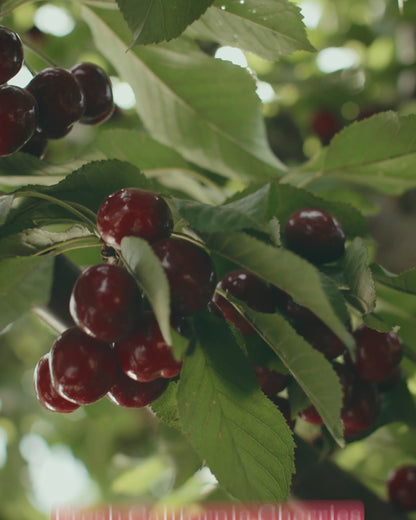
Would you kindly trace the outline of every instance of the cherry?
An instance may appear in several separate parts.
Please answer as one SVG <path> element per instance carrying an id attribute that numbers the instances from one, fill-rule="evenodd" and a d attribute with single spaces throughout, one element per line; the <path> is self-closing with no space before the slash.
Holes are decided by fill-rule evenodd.
<path id="1" fill-rule="evenodd" d="M 162 197 L 149 191 L 137 188 L 124 188 L 108 196 L 100 205 L 97 215 L 97 228 L 104 242 L 115 249 L 121 249 L 121 239 L 126 236 L 134 236 L 142 238 L 152 244 L 169 237 L 173 228 L 172 214 L 167 204 Z"/>
<path id="2" fill-rule="evenodd" d="M 269 396 L 273 395 L 283 390 L 287 386 L 288 382 L 288 376 L 277 371 L 266 367 L 257 365 L 253 365 L 254 370 L 260 387 L 264 394 Z"/>
<path id="3" fill-rule="evenodd" d="M 320 320 L 317 317 L 314 321 L 306 321 L 297 327 L 297 331 L 312 345 L 312 347 L 324 354 L 329 359 L 334 359 L 343 353 L 346 348 L 345 344 Z"/>
<path id="4" fill-rule="evenodd" d="M 130 334 L 115 343 L 115 351 L 120 365 L 125 374 L 136 381 L 146 383 L 159 378 L 172 378 L 178 375 L 182 366 L 182 362 L 175 360 L 170 347 L 163 338 L 156 320 L 153 314 L 149 312 L 144 314 L 142 320 Z"/>
<path id="5" fill-rule="evenodd" d="M 215 289 L 216 281 L 215 269 L 211 257 L 204 249 L 185 239 L 177 238 L 170 238 L 159 242 L 153 246 L 153 250 L 160 260 L 167 276 L 170 288 L 172 310 L 174 314 L 182 316 L 190 316 L 204 309 L 212 297 Z"/>
<path id="6" fill-rule="evenodd" d="M 38 126 L 46 138 L 51 139 L 58 139 L 63 137 L 68 134 L 75 122 L 80 120 L 84 112 L 85 103 L 83 93 L 78 82 L 72 74 L 65 69 L 58 67 L 49 67 L 39 72 L 30 82 L 26 87 L 33 95 L 38 103 L 39 111 L 39 121 Z"/>
<path id="7" fill-rule="evenodd" d="M 416 510 L 416 465 L 404 465 L 392 471 L 388 477 L 387 483 L 390 502 L 402 510 L 411 511 Z"/>
<path id="8" fill-rule="evenodd" d="M 75 283 L 71 294 L 69 307 L 71 316 L 76 324 L 87 334 L 101 341 L 110 342 L 116 341 L 133 329 L 141 308 L 141 296 L 136 282 L 128 272 L 120 266 L 108 264 L 102 264 L 89 267 L 82 272 Z"/>
<path id="9" fill-rule="evenodd" d="M 67 400 L 57 393 L 52 384 L 50 372 L 49 359 L 50 358 L 49 353 L 43 356 L 38 362 L 35 368 L 34 375 L 34 384 L 36 396 L 41 405 L 48 410 L 60 413 L 69 413 L 79 408 L 79 405 Z"/>
<path id="10" fill-rule="evenodd" d="M 402 342 L 396 333 L 392 332 L 379 332 L 364 325 L 357 329 L 353 334 L 356 341 L 356 358 L 353 363 L 347 353 L 348 362 L 352 363 L 355 369 L 362 379 L 374 382 L 382 382 L 390 377 L 401 360 L 402 354 Z"/>
<path id="11" fill-rule="evenodd" d="M 146 406 L 156 400 L 166 389 L 168 382 L 166 379 L 161 378 L 148 382 L 139 382 L 134 380 L 129 377 L 119 368 L 115 382 L 107 394 L 108 399 L 119 406 L 133 408 L 140 408 Z"/>
<path id="12" fill-rule="evenodd" d="M 52 383 L 58 393 L 67 399 L 77 404 L 89 404 L 96 401 L 105 395 L 114 383 L 116 375 L 116 368 L 117 364 L 114 352 L 110 345 L 96 340 L 87 335 L 80 329 L 74 326 L 68 329 L 59 336 L 53 345 L 50 355 L 50 366 Z"/>
<path id="13" fill-rule="evenodd" d="M 0 156 L 5 156 L 13 153 L 20 149 L 31 137 L 35 129 L 37 121 L 37 103 L 33 96 L 26 90 L 16 86 L 6 85 L 0 86 Z"/>
<path id="14" fill-rule="evenodd" d="M 32 136 L 24 145 L 20 150 L 22 152 L 27 153 L 36 157 L 43 159 L 45 155 L 48 144 L 48 140 L 38 131 L 35 130 L 34 134 Z"/>
<path id="15" fill-rule="evenodd" d="M 10 29 L 4 26 L 0 25 L 0 84 L 5 83 L 16 75 L 20 69 L 23 63 L 23 47 L 19 35 Z"/>
<path id="16" fill-rule="evenodd" d="M 75 77 L 80 85 L 85 97 L 85 110 L 80 122 L 84 124 L 94 125 L 102 122 L 111 116 L 114 109 L 112 90 L 110 79 L 102 68 L 95 64 L 87 62 L 83 62 L 76 65 L 69 70 Z"/>
<path id="17" fill-rule="evenodd" d="M 284 230 L 285 237 L 288 248 L 312 262 L 318 264 L 335 261 L 343 254 L 346 239 L 344 231 L 338 220 L 332 215 L 325 210 L 309 207 L 298 210 L 290 216 L 286 223 Z"/>
<path id="18" fill-rule="evenodd" d="M 300 412 L 299 416 L 304 420 L 312 424 L 321 425 L 323 424 L 323 421 L 321 417 L 317 411 L 314 405 L 310 404 L 307 408 Z"/>
<path id="19" fill-rule="evenodd" d="M 313 115 L 311 122 L 311 126 L 313 130 L 320 138 L 323 144 L 328 144 L 335 134 L 340 130 L 341 126 L 340 122 L 334 113 L 328 110 L 324 109 L 318 109 Z"/>

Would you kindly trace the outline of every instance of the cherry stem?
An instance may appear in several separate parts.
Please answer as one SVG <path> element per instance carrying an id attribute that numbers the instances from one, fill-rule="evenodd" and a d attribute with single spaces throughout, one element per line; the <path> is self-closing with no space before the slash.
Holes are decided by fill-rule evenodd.
<path id="1" fill-rule="evenodd" d="M 36 252 L 33 256 L 38 256 L 46 254 L 52 252 L 56 255 L 60 255 L 68 252 L 72 250 L 90 248 L 94 247 L 98 247 L 102 244 L 97 240 L 93 242 L 86 242 L 91 240 L 93 235 L 87 237 L 71 239 L 48 247 Z"/>
<path id="2" fill-rule="evenodd" d="M 87 227 L 92 229 L 98 237 L 98 233 L 95 226 L 95 215 L 92 211 L 77 203 L 73 202 L 71 204 L 67 203 L 49 195 L 37 192 L 29 191 L 22 191 L 15 194 L 16 197 L 39 198 L 60 206 L 76 216 L 87 225 Z M 94 220 L 92 220 L 83 213 L 84 212 L 94 216 Z M 82 211 L 76 208 L 79 207 Z"/>

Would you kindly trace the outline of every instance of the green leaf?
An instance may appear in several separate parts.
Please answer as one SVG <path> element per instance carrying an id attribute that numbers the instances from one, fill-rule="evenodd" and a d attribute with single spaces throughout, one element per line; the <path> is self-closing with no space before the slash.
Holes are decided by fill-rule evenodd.
<path id="1" fill-rule="evenodd" d="M 181 425 L 178 408 L 177 397 L 178 383 L 175 381 L 171 381 L 162 395 L 150 405 L 151 408 L 158 418 L 170 427 L 181 431 Z"/>
<path id="2" fill-rule="evenodd" d="M 137 237 L 129 237 L 122 238 L 121 245 L 121 255 L 126 264 L 133 274 L 139 285 L 148 299 L 159 325 L 163 337 L 168 345 L 172 345 L 172 341 L 170 323 L 170 293 L 168 281 L 165 273 L 160 261 L 147 241 Z"/>
<path id="3" fill-rule="evenodd" d="M 289 370 L 306 395 L 316 408 L 328 429 L 339 445 L 344 446 L 343 433 L 343 428 L 340 417 L 342 402 L 342 390 L 337 376 L 328 360 L 322 354 L 311 347 L 302 337 L 298 335 L 289 323 L 281 316 L 277 314 L 266 314 L 254 312 L 246 306 L 242 306 L 245 315 L 261 336 L 269 345 Z"/>
<path id="4" fill-rule="evenodd" d="M 371 271 L 367 263 L 368 257 L 368 252 L 367 248 L 361 239 L 357 237 L 352 242 L 348 248 L 342 260 L 342 264 L 344 269 L 344 275 L 350 289 L 349 294 L 353 301 L 360 309 L 365 314 L 370 313 L 374 310 L 376 302 L 376 293 L 375 286 Z"/>
<path id="5" fill-rule="evenodd" d="M 34 307 L 46 304 L 49 300 L 52 280 L 54 259 L 52 256 L 41 256 L 37 257 L 18 257 L 0 260 L 0 330 Z"/>
<path id="6" fill-rule="evenodd" d="M 346 330 L 343 322 L 345 312 L 343 311 L 340 319 L 330 302 L 326 290 L 330 289 L 330 296 L 333 301 L 337 292 L 337 310 L 343 309 L 345 305 L 342 297 L 335 287 L 310 263 L 286 249 L 271 246 L 257 240 L 241 232 L 206 235 L 205 240 L 208 248 L 237 264 L 289 294 L 300 304 L 310 309 L 348 346 L 352 348 L 355 344 Z"/>
<path id="7" fill-rule="evenodd" d="M 416 115 L 400 116 L 394 112 L 384 112 L 362 121 L 351 124 L 335 136 L 330 144 L 325 157 L 323 173 L 350 183 L 364 185 L 389 194 L 399 194 L 406 190 L 416 186 L 416 179 L 414 173 L 416 169 L 416 142 L 414 138 L 416 131 Z"/>
<path id="8" fill-rule="evenodd" d="M 293 456 L 294 445 L 291 433 L 282 415 L 260 390 L 250 364 L 236 344 L 227 326 L 222 320 L 210 315 L 200 315 L 194 319 L 199 345 L 192 354 L 185 359 L 178 390 L 178 404 L 183 430 L 200 455 L 206 462 L 224 488 L 235 497 L 244 500 L 286 500 L 289 493 L 292 472 L 294 471 Z"/>
<path id="9" fill-rule="evenodd" d="M 171 331 L 172 343 L 172 352 L 176 360 L 180 361 L 184 356 L 190 345 L 190 340 L 187 338 L 179 334 L 172 329 Z"/>
<path id="10" fill-rule="evenodd" d="M 373 264 L 370 266 L 373 273 L 374 278 L 377 282 L 389 287 L 405 293 L 412 294 L 416 294 L 416 268 L 407 271 L 398 275 L 390 272 L 381 266 L 376 264 Z"/>
<path id="11" fill-rule="evenodd" d="M 381 424 L 387 424 L 393 422 L 402 422 L 411 427 L 412 428 L 416 428 L 416 405 L 414 397 L 410 392 L 405 379 L 402 379 L 390 390 L 380 395 L 381 405 L 381 415 L 379 419 Z"/>
<path id="12" fill-rule="evenodd" d="M 9 213 L 11 209 L 14 199 L 14 195 L 12 194 L 10 195 L 2 195 L 0 198 L 0 225 L 3 225 L 6 220 Z"/>
<path id="13" fill-rule="evenodd" d="M 217 0 L 213 6 L 197 21 L 188 28 L 187 35 L 195 38 L 218 42 L 223 45 L 237 46 L 247 51 L 254 53 L 267 60 L 274 61 L 297 50 L 305 50 L 312 51 L 313 49 L 307 38 L 299 7 L 286 0 L 246 0 L 242 2 L 238 0 Z"/>
<path id="14" fill-rule="evenodd" d="M 181 216 L 190 224 L 192 228 L 202 233 L 206 232 L 210 233 L 234 231 L 245 229 L 250 229 L 260 231 L 266 233 L 270 233 L 272 229 L 270 221 L 273 215 L 270 200 L 272 188 L 269 183 L 257 191 L 246 196 L 246 197 L 218 206 L 207 205 L 192 201 L 176 199 L 172 200 Z"/>
<path id="15" fill-rule="evenodd" d="M 134 40 L 131 45 L 155 43 L 174 38 L 180 35 L 187 26 L 202 15 L 213 0 L 142 0 L 138 2 L 137 0 L 117 0 L 118 5 L 132 32 Z"/>
<path id="16" fill-rule="evenodd" d="M 215 60 L 201 52 L 197 46 L 185 39 L 179 39 L 169 43 L 135 48 L 126 53 L 126 36 L 128 29 L 117 12 L 109 10 L 93 10 L 83 6 L 80 12 L 90 27 L 97 47 L 112 64 L 123 79 L 131 84 L 137 99 L 136 109 L 150 135 L 162 143 L 176 150 L 187 160 L 199 166 L 227 177 L 242 180 L 273 178 L 280 177 L 285 168 L 272 152 L 267 141 L 260 101 L 255 92 L 255 81 L 249 72 L 224 61 Z"/>
<path id="17" fill-rule="evenodd" d="M 130 496 L 140 496 L 145 494 L 150 491 L 155 484 L 162 476 L 168 467 L 165 459 L 161 456 L 152 456 L 136 466 L 125 471 L 114 480 L 111 486 L 113 492 L 119 494 Z"/>

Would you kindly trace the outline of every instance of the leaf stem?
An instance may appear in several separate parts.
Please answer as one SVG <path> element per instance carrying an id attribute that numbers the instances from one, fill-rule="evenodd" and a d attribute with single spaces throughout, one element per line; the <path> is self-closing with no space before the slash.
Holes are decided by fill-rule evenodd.
<path id="1" fill-rule="evenodd" d="M 57 244 L 51 245 L 41 250 L 36 252 L 33 256 L 40 256 L 51 252 L 55 250 L 55 255 L 62 254 L 72 250 L 77 249 L 95 247 L 100 247 L 101 245 L 99 241 L 97 240 L 93 242 L 86 242 L 90 241 L 93 235 L 92 236 L 75 238 Z"/>

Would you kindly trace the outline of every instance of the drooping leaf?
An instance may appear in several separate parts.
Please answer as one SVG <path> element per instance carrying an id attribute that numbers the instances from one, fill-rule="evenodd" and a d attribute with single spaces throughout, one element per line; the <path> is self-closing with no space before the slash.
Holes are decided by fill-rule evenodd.
<path id="1" fill-rule="evenodd" d="M 14 198 L 13 194 L 9 195 L 2 195 L 0 198 L 0 225 L 4 225 L 3 224 L 6 220 L 12 206 Z"/>
<path id="2" fill-rule="evenodd" d="M 416 294 L 416 268 L 407 271 L 398 275 L 390 272 L 381 266 L 376 264 L 373 264 L 370 266 L 374 277 L 377 282 L 389 287 L 405 293 Z"/>
<path id="3" fill-rule="evenodd" d="M 376 293 L 375 286 L 371 271 L 367 263 L 368 257 L 368 252 L 367 248 L 361 239 L 357 237 L 352 242 L 348 248 L 342 260 L 345 278 L 350 288 L 349 295 L 354 303 L 358 306 L 363 313 L 369 313 L 374 310 L 376 301 Z"/>
<path id="4" fill-rule="evenodd" d="M 138 2 L 137 0 L 117 0 L 118 5 L 132 32 L 134 40 L 132 45 L 143 44 L 156 43 L 174 38 L 180 35 L 187 26 L 202 15 L 209 5 L 212 4 L 213 0 L 142 0 Z"/>
<path id="5" fill-rule="evenodd" d="M 285 168 L 273 154 L 268 146 L 261 110 L 260 101 L 255 92 L 255 82 L 248 72 L 229 63 L 213 59 L 201 52 L 197 46 L 185 39 L 177 39 L 170 43 L 135 48 L 126 53 L 126 36 L 128 30 L 124 21 L 117 12 L 109 10 L 95 10 L 82 6 L 81 14 L 90 27 L 97 47 L 113 65 L 121 77 L 130 83 L 135 93 L 137 101 L 136 110 L 151 136 L 167 146 L 177 150 L 187 160 L 201 167 L 228 177 L 241 180 L 275 178 L 281 176 Z"/>
<path id="6" fill-rule="evenodd" d="M 291 475 L 294 470 L 293 459 L 293 439 L 283 416 L 259 389 L 256 378 L 250 364 L 234 341 L 233 337 L 225 323 L 210 315 L 199 315 L 195 322 L 199 346 L 185 359 L 178 390 L 178 406 L 183 430 L 199 454 L 206 462 L 224 488 L 235 497 L 244 500 L 286 500 L 289 492 Z"/>
<path id="7" fill-rule="evenodd" d="M 416 115 L 400 116 L 394 112 L 384 112 L 362 121 L 350 124 L 334 137 L 330 144 L 324 159 L 323 174 L 351 183 L 364 185 L 389 194 L 399 194 L 406 190 L 416 186 L 416 179 L 414 173 L 416 166 L 416 144 L 414 137 L 416 130 Z"/>
<path id="8" fill-rule="evenodd" d="M 402 378 L 395 386 L 388 391 L 380 395 L 381 401 L 381 415 L 379 419 L 379 425 L 387 424 L 393 422 L 403 422 L 412 428 L 416 428 L 416 402 L 407 385 L 405 378 Z"/>
<path id="9" fill-rule="evenodd" d="M 0 260 L 0 330 L 34 307 L 46 304 L 49 300 L 52 280 L 54 259 L 52 256 L 41 256 L 37 257 L 17 257 Z"/>
<path id="10" fill-rule="evenodd" d="M 344 325 L 345 311 L 339 317 L 334 309 L 341 310 L 345 308 L 343 298 L 333 285 L 326 280 L 313 265 L 291 252 L 281 247 L 274 247 L 266 244 L 242 232 L 210 234 L 205 237 L 207 246 L 216 253 L 232 261 L 289 294 L 300 304 L 308 308 L 333 330 L 336 335 L 349 347 L 353 347 L 354 344 L 351 337 L 347 332 Z M 336 307 L 330 303 L 326 290 L 326 286 L 330 287 L 332 301 L 335 297 L 338 301 Z"/>
<path id="11" fill-rule="evenodd" d="M 303 391 L 316 408 L 333 437 L 342 447 L 343 443 L 343 428 L 340 417 L 342 402 L 342 390 L 337 376 L 332 368 L 330 363 L 322 354 L 311 347 L 302 337 L 298 335 L 289 323 L 279 314 L 267 314 L 254 312 L 244 305 L 244 314 L 259 333 L 290 371 Z"/>
<path id="12" fill-rule="evenodd" d="M 218 42 L 224 45 L 229 45 L 239 47 L 246 51 L 254 53 L 267 60 L 274 61 L 297 50 L 314 50 L 307 38 L 300 11 L 298 6 L 286 0 L 246 0 L 242 2 L 238 0 L 217 0 L 202 17 L 188 28 L 187 35 L 195 38 Z"/>
<path id="13" fill-rule="evenodd" d="M 171 381 L 167 388 L 159 398 L 150 405 L 151 408 L 158 418 L 170 427 L 181 431 L 181 426 L 178 408 L 177 397 L 178 382 L 174 381 Z"/>

